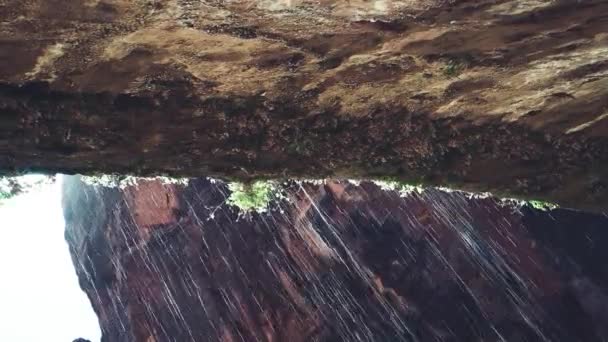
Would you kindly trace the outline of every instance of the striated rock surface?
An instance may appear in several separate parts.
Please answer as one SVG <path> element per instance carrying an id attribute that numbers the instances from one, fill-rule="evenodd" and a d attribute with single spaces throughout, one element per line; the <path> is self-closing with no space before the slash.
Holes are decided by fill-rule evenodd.
<path id="1" fill-rule="evenodd" d="M 72 173 L 113 172 L 140 174 L 165 173 L 184 176 L 208 175 L 244 179 L 263 177 L 354 178 L 386 177 L 553 201 L 567 206 L 602 211 L 608 207 L 608 32 L 608 2 L 601 0 L 400 0 L 349 0 L 237 0 L 225 1 L 203 0 L 1 0 L 0 5 L 0 163 L 1 172 L 32 170 Z"/>
<path id="2" fill-rule="evenodd" d="M 605 341 L 608 300 L 608 270 L 605 266 L 608 250 L 608 217 L 557 209 L 549 212 L 503 206 L 491 198 L 468 199 L 464 194 L 433 190 L 404 198 L 366 182 L 359 186 L 336 181 L 321 185 L 293 185 L 287 192 L 287 198 L 268 213 L 239 218 L 235 209 L 226 206 L 227 186 L 203 179 L 193 180 L 187 187 L 148 182 L 121 190 L 89 186 L 70 176 L 64 184 L 64 209 L 66 220 L 66 236 L 83 290 L 87 293 L 100 320 L 104 342 L 235 341 L 564 341 Z"/>

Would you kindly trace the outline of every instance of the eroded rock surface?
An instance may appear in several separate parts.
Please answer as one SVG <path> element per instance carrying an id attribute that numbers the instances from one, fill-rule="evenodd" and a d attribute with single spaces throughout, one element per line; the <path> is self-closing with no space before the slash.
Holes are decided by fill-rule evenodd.
<path id="1" fill-rule="evenodd" d="M 67 224 L 66 236 L 83 290 L 87 293 L 100 320 L 104 342 L 235 341 L 524 341 L 604 341 L 608 302 L 608 271 L 605 266 L 608 240 L 608 217 L 561 210 L 545 212 L 502 205 L 491 198 L 471 199 L 460 193 L 449 193 L 433 190 L 404 198 L 366 182 L 359 186 L 341 182 L 290 187 L 284 200 L 269 213 L 240 219 L 235 209 L 226 206 L 227 186 L 202 179 L 192 181 L 187 187 L 148 182 L 124 190 L 95 188 L 70 177 L 64 184 L 64 207 Z"/>
<path id="2" fill-rule="evenodd" d="M 166 173 L 185 176 L 208 175 L 244 179 L 263 177 L 395 177 L 411 181 L 549 200 L 563 205 L 599 211 L 608 208 L 608 92 L 608 2 L 601 0 L 492 0 L 314 1 L 294 0 L 234 1 L 156 0 L 4 0 L 0 2 L 0 164 L 3 171 L 32 170 L 79 172 Z"/>

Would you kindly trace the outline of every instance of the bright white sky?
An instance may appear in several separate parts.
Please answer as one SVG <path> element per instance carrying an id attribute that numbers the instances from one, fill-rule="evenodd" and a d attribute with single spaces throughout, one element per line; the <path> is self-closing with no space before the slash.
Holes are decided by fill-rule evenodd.
<path id="1" fill-rule="evenodd" d="M 63 237 L 64 223 L 61 205 L 61 194 L 59 181 L 55 184 L 42 186 L 39 190 L 8 200 L 0 208 L 0 341 L 13 342 L 70 342 L 76 338 L 81 337 L 96 342 L 100 340 L 100 331 L 97 319 L 86 296 L 79 287 L 67 245 Z"/>

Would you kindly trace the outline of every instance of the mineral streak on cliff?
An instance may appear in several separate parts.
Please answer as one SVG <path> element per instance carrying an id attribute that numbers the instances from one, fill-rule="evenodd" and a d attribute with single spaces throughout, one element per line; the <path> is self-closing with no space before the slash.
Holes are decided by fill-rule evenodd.
<path id="1" fill-rule="evenodd" d="M 608 254 L 608 217 L 563 210 L 545 212 L 502 205 L 492 198 L 469 198 L 461 193 L 431 190 L 404 198 L 366 182 L 358 186 L 337 180 L 321 185 L 290 185 L 285 199 L 268 213 L 239 218 L 237 210 L 226 205 L 227 185 L 203 179 L 192 180 L 188 186 L 147 182 L 123 190 L 89 186 L 70 176 L 64 184 L 66 235 L 83 290 L 87 293 L 100 320 L 105 342 L 234 341 L 349 341 L 602 341 L 607 334 L 608 274 L 605 264 Z"/>
<path id="2" fill-rule="evenodd" d="M 377 0 L 240 0 L 226 1 L 204 0 L 3 0 L 0 9 L 0 172 L 32 170 L 92 173 L 170 174 L 176 176 L 217 176 L 242 179 L 265 177 L 352 178 L 398 177 L 404 180 L 548 200 L 567 206 L 602 211 L 608 207 L 608 32 L 608 3 L 604 0 L 403 0 L 399 1 Z"/>

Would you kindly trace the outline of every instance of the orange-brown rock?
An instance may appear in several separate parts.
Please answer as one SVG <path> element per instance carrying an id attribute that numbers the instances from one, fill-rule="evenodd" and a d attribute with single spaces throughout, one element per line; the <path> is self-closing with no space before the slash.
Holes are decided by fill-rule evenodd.
<path id="1" fill-rule="evenodd" d="M 608 205 L 608 32 L 608 2 L 601 0 L 409 0 L 399 1 L 377 0 L 263 0 L 202 1 L 186 0 L 4 0 L 0 4 L 0 164 L 3 172 L 30 170 L 75 173 L 108 172 L 194 176 L 206 175 L 244 179 L 263 177 L 396 177 L 403 180 L 554 201 L 567 206 L 603 211 Z"/>
<path id="2" fill-rule="evenodd" d="M 236 210 L 226 205 L 227 186 L 198 178 L 186 187 L 149 182 L 123 190 L 91 187 L 72 178 L 64 183 L 64 207 L 67 225 L 66 235 L 81 284 L 99 317 L 104 342 L 206 342 L 261 341 L 265 342 L 442 341 L 571 341 L 602 342 L 608 332 L 608 269 L 604 266 L 608 253 L 608 217 L 561 210 L 546 212 L 512 207 L 491 198 L 470 198 L 463 194 L 432 190 L 405 198 L 366 182 L 358 186 L 343 182 L 289 187 L 284 201 L 275 204 L 269 213 L 240 218 Z"/>

